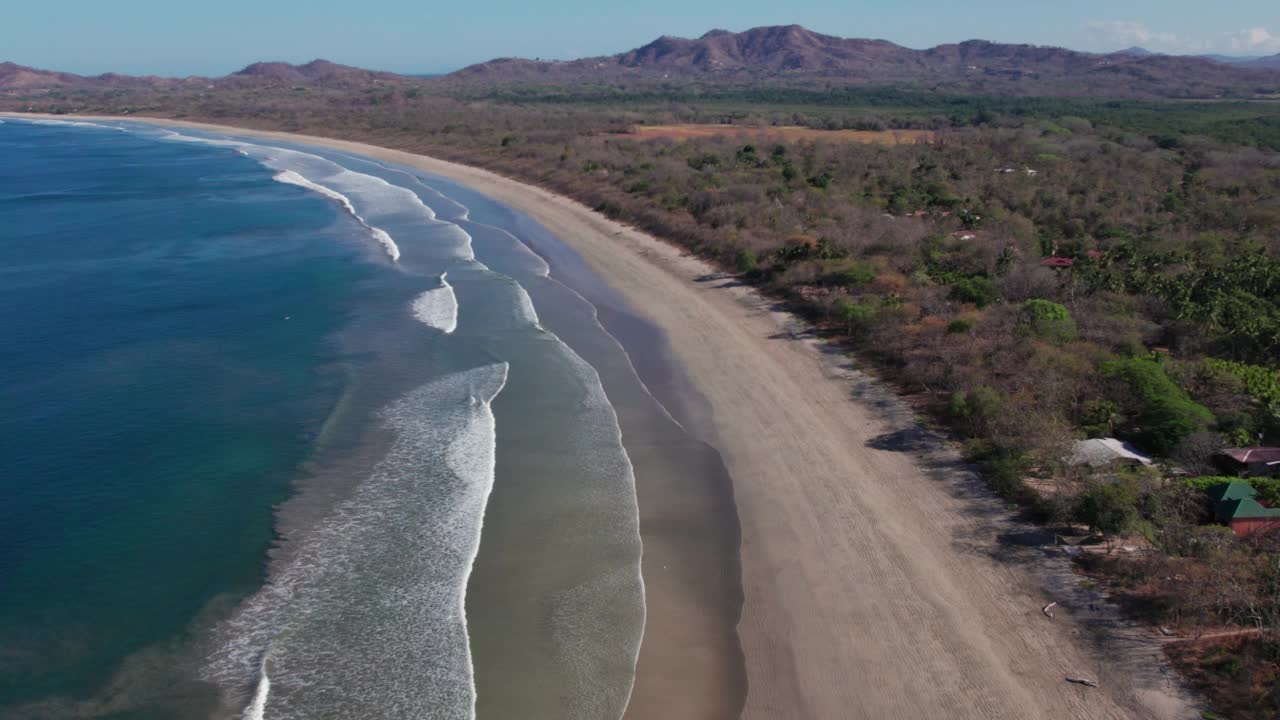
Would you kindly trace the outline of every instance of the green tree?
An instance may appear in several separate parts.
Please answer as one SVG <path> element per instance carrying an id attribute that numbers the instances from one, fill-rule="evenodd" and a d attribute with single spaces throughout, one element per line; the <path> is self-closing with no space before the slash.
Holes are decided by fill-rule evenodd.
<path id="1" fill-rule="evenodd" d="M 1128 387 L 1134 407 L 1135 433 L 1138 439 L 1155 451 L 1164 454 L 1169 453 L 1191 434 L 1204 431 L 1215 421 L 1212 413 L 1205 407 L 1195 402 L 1169 378 L 1163 366 L 1155 360 L 1147 358 L 1127 358 L 1104 362 L 1101 369 L 1104 375 L 1121 381 Z"/>
<path id="2" fill-rule="evenodd" d="M 1133 487 L 1124 483 L 1098 484 L 1082 493 L 1078 499 L 1077 519 L 1097 531 L 1110 536 L 1123 536 L 1133 531 L 1139 519 L 1137 503 L 1137 494 Z"/>
<path id="3" fill-rule="evenodd" d="M 980 308 L 984 307 L 994 302 L 998 297 L 998 292 L 994 283 L 988 278 L 984 276 L 974 276 L 958 279 L 952 286 L 950 298 L 958 302 L 971 303 Z"/>
<path id="4" fill-rule="evenodd" d="M 949 413 L 953 421 L 961 431 L 972 437 L 978 437 L 990 434 L 992 428 L 1000 413 L 1004 400 L 999 392 L 989 387 L 981 386 L 968 391 L 961 391 L 953 394 L 948 407 Z"/>
<path id="5" fill-rule="evenodd" d="M 873 305 L 853 302 L 845 297 L 841 297 L 836 302 L 833 308 L 837 318 L 845 324 L 847 334 L 851 335 L 857 335 L 869 328 L 870 325 L 877 315 L 877 308 Z"/>
<path id="6" fill-rule="evenodd" d="M 1096 437 L 1109 436 L 1123 420 L 1119 407 L 1115 402 L 1104 399 L 1090 400 L 1084 404 L 1081 420 L 1089 434 Z"/>
<path id="7" fill-rule="evenodd" d="M 870 283 L 876 279 L 877 273 L 875 269 L 862 263 L 858 263 L 835 274 L 834 279 L 837 283 L 850 287 L 860 287 Z"/>
<path id="8" fill-rule="evenodd" d="M 1025 321 L 1034 335 L 1043 339 L 1059 343 L 1067 342 L 1075 338 L 1077 333 L 1076 325 L 1067 308 L 1063 305 L 1042 299 L 1030 299 L 1023 303 L 1022 308 Z"/>

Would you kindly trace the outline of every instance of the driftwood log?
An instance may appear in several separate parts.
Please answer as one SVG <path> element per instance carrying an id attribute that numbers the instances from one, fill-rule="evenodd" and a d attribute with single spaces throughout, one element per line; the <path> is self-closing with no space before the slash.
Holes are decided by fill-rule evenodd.
<path id="1" fill-rule="evenodd" d="M 1050 618 L 1054 618 L 1054 613 L 1050 610 L 1057 605 L 1056 601 L 1050 603 L 1042 608 L 1042 613 L 1046 616 Z"/>
<path id="2" fill-rule="evenodd" d="M 1065 679 L 1071 683 L 1083 685 L 1094 688 L 1100 687 L 1097 682 L 1089 679 L 1068 677 Z"/>

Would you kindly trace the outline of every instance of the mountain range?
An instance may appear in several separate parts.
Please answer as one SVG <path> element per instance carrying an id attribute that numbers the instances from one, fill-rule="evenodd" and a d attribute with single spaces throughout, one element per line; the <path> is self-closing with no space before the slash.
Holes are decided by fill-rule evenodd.
<path id="1" fill-rule="evenodd" d="M 321 60 L 317 60 L 301 65 L 278 62 L 259 62 L 226 76 L 214 79 L 194 76 L 182 78 L 154 76 L 133 76 L 111 73 L 94 76 L 84 76 L 68 73 L 36 69 L 9 62 L 0 63 L 0 91 L 27 91 L 57 89 L 180 89 L 186 87 L 224 86 L 319 85 L 334 87 L 356 87 L 379 83 L 392 83 L 409 81 L 408 77 L 385 72 L 371 71 Z"/>
<path id="2" fill-rule="evenodd" d="M 1137 48 L 1109 54 L 1086 53 L 1061 48 L 974 40 L 919 50 L 876 39 L 848 39 L 817 33 L 796 25 L 757 28 L 738 33 L 715 29 L 695 39 L 664 36 L 639 48 L 614 55 L 570 61 L 542 61 L 507 57 L 467 67 L 443 78 L 425 79 L 360 69 L 320 60 L 301 65 L 276 62 L 256 63 L 221 79 L 140 77 L 111 74 L 89 77 L 29 68 L 9 63 L 0 64 L 0 91 L 8 95 L 37 93 L 54 89 L 260 87 L 298 85 L 351 88 L 390 83 L 439 83 L 461 85 L 620 83 L 665 84 L 676 82 L 756 84 L 805 83 L 856 85 L 906 85 L 930 90 L 1027 95 L 1083 95 L 1113 97 L 1234 98 L 1280 95 L 1280 56 L 1231 62 L 1199 57 L 1161 55 Z"/>
<path id="3" fill-rule="evenodd" d="M 716 29 L 696 39 L 663 37 L 637 49 L 615 55 L 564 62 L 504 58 L 464 68 L 452 76 L 463 80 L 497 82 L 580 82 L 596 80 L 689 78 L 752 81 L 789 78 L 864 84 L 906 84 L 976 88 L 1025 93 L 1107 94 L 1183 97 L 1239 96 L 1273 92 L 1280 87 L 1280 75 L 1261 64 L 1255 67 L 1232 65 L 1201 58 L 1160 55 L 1137 49 L 1108 54 L 1085 53 L 1061 48 L 974 40 L 916 50 L 878 39 L 848 39 L 817 33 L 796 25 L 754 28 L 738 34 Z"/>
<path id="4" fill-rule="evenodd" d="M 1195 57 L 1233 66 L 1272 69 L 1280 69 L 1280 53 L 1268 56 L 1236 56 L 1217 54 L 1208 54 L 1196 55 Z M 1126 54 L 1143 57 L 1162 55 L 1140 47 L 1132 47 L 1119 52 Z"/>

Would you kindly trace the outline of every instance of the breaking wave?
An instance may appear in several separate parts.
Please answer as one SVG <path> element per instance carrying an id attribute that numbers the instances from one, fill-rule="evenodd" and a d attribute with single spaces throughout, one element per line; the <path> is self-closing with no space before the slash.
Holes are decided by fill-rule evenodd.
<path id="1" fill-rule="evenodd" d="M 342 196 L 348 209 L 391 254 L 390 245 L 395 246 L 396 260 L 407 237 L 392 241 L 386 227 L 409 228 L 417 254 L 433 261 L 474 261 L 470 236 L 456 224 L 439 219 L 414 191 L 394 185 L 379 177 L 353 171 L 318 155 L 297 150 L 239 140 L 192 136 L 165 129 L 161 137 L 169 140 L 231 148 L 273 170 L 303 179 L 307 184 L 292 182 L 337 200 Z M 277 181 L 290 182 L 277 175 Z M 417 242 L 419 234 L 424 242 Z"/>
<path id="2" fill-rule="evenodd" d="M 327 187 L 311 181 L 294 171 L 286 170 L 275 174 L 274 179 L 279 182 L 305 188 L 337 202 L 375 238 L 384 248 L 387 254 L 393 262 L 398 262 L 401 251 L 389 234 L 379 228 L 370 225 L 359 215 L 348 197 Z"/>
<path id="3" fill-rule="evenodd" d="M 92 128 L 119 131 L 125 131 L 125 128 L 101 123 L 40 118 L 11 118 L 22 122 L 36 125 Z"/>
<path id="4" fill-rule="evenodd" d="M 447 375 L 409 393 L 380 414 L 384 428 L 395 437 L 387 456 L 345 502 L 301 540 L 289 562 L 221 628 L 226 642 L 214 655 L 209 673 L 214 680 L 254 690 L 243 717 L 270 717 L 274 720 L 321 717 L 430 717 L 445 720 L 469 720 L 474 716 L 475 694 L 465 610 L 466 585 L 478 550 L 485 507 L 493 485 L 496 456 L 496 422 L 490 404 L 507 382 L 506 362 Z M 268 680 L 261 657 L 268 646 L 274 682 Z"/>
<path id="5" fill-rule="evenodd" d="M 440 276 L 441 287 L 427 290 L 418 296 L 413 303 L 412 308 L 415 317 L 425 324 L 448 334 L 453 333 L 457 326 L 458 304 L 453 288 L 446 280 L 447 272 Z"/>

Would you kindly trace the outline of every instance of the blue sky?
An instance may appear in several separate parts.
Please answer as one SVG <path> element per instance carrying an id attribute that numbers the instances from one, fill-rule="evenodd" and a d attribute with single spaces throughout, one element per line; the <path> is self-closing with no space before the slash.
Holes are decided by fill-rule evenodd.
<path id="1" fill-rule="evenodd" d="M 579 0 L 448 0 L 433 2 L 418 0 L 230 0 L 194 2 L 187 0 L 62 0 L 54 2 L 7 1 L 0 5 L 0 60 L 79 73 L 106 72 L 222 75 L 255 60 L 305 61 L 319 57 L 359 66 L 403 72 L 440 72 L 498 56 L 570 58 L 613 53 L 641 45 L 662 34 L 695 36 L 713 28 L 741 30 L 760 25 L 797 23 L 826 34 L 887 39 L 913 48 L 973 38 L 1063 46 L 1085 50 L 1116 50 L 1136 44 L 1168 53 L 1280 54 L 1280 0 L 1054 0 L 788 0 L 648 0 L 583 2 Z"/>

